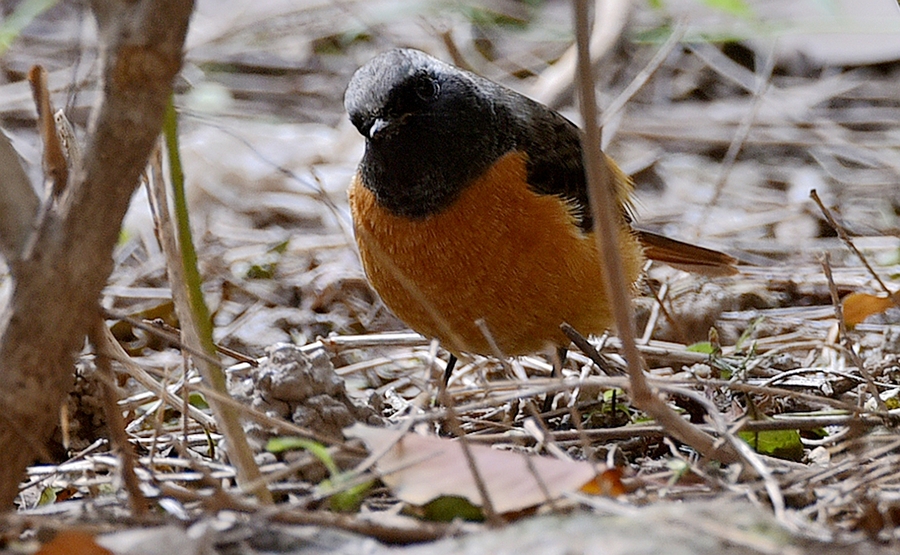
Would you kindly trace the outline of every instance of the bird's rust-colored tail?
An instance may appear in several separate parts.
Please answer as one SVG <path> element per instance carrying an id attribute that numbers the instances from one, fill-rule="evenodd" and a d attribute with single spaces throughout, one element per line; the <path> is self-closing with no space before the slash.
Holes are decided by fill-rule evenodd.
<path id="1" fill-rule="evenodd" d="M 644 255 L 649 259 L 661 262 L 682 270 L 709 276 L 719 276 L 732 275 L 738 272 L 736 265 L 738 260 L 730 255 L 714 250 L 669 238 L 659 234 L 645 230 L 635 229 L 635 233 L 644 250 Z"/>

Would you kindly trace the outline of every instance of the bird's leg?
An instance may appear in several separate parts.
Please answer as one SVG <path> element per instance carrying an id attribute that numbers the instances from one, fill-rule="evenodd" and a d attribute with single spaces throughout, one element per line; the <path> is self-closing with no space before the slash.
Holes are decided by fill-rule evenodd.
<path id="1" fill-rule="evenodd" d="M 452 373 L 458 360 L 456 356 L 450 353 L 447 364 L 445 368 L 444 377 L 444 386 L 446 387 L 448 383 Z"/>
<path id="2" fill-rule="evenodd" d="M 551 373 L 551 378 L 557 378 L 561 377 L 561 371 L 566 361 L 568 350 L 566 347 L 556 347 L 556 355 L 554 358 Z M 552 410 L 552 404 L 554 395 L 548 393 L 543 405 L 542 412 L 546 413 Z"/>
<path id="3" fill-rule="evenodd" d="M 553 377 L 561 377 L 561 370 L 565 363 L 567 359 L 567 355 L 568 351 L 567 347 L 557 347 L 556 352 L 556 360 L 552 361 L 554 362 L 551 375 Z"/>

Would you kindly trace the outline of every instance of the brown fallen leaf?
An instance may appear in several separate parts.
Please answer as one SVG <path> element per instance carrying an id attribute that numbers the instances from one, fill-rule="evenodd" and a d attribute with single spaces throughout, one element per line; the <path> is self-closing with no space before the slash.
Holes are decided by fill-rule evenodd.
<path id="1" fill-rule="evenodd" d="M 399 499 L 411 504 L 421 506 L 441 496 L 462 496 L 480 507 L 482 500 L 459 442 L 451 440 L 356 424 L 344 430 L 346 436 L 362 439 L 371 452 L 379 452 L 392 445 L 376 464 L 382 479 Z M 500 450 L 481 445 L 470 445 L 471 452 L 497 514 L 520 511 L 560 497 L 566 492 L 576 492 L 603 470 L 587 462 L 570 461 Z"/>
<path id="2" fill-rule="evenodd" d="M 599 474 L 589 482 L 582 486 L 581 492 L 589 495 L 613 497 L 618 497 L 626 494 L 628 489 L 622 480 L 623 472 L 622 468 L 609 468 Z"/>
<path id="3" fill-rule="evenodd" d="M 864 293 L 855 292 L 848 295 L 842 300 L 842 309 L 844 320 L 847 325 L 854 326 L 864 321 L 867 317 L 881 313 L 897 305 L 900 300 L 900 290 L 889 296 L 880 296 Z"/>
<path id="4" fill-rule="evenodd" d="M 35 555 L 113 555 L 112 552 L 102 547 L 96 543 L 93 536 L 85 532 L 74 530 L 67 530 L 59 533 L 50 541 L 45 544 L 37 551 Z"/>

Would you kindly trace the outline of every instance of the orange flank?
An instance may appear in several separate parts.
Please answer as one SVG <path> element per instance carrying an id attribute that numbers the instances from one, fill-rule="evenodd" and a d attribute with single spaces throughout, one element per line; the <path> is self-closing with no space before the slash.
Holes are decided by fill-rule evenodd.
<path id="1" fill-rule="evenodd" d="M 394 313 L 422 335 L 438 338 L 444 347 L 455 354 L 494 352 L 477 322 L 481 320 L 503 355 L 513 356 L 535 352 L 550 346 L 568 346 L 568 340 L 558 329 L 564 320 L 584 334 L 597 334 L 611 327 L 612 320 L 604 290 L 601 260 L 592 235 L 580 232 L 568 205 L 557 196 L 535 193 L 527 188 L 526 156 L 520 152 L 510 152 L 497 161 L 486 173 L 467 185 L 448 208 L 420 220 L 397 216 L 380 207 L 372 193 L 355 177 L 348 193 L 363 267 L 373 286 Z M 639 242 L 624 219 L 618 235 L 628 282 L 636 281 L 644 259 Z"/>

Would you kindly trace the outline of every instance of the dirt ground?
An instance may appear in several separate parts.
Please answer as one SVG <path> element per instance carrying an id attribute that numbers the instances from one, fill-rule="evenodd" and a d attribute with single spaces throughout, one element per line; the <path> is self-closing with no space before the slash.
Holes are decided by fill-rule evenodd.
<path id="1" fill-rule="evenodd" d="M 511 366 L 484 357 L 463 360 L 450 385 L 460 427 L 452 430 L 433 401 L 444 352 L 406 331 L 368 286 L 355 253 L 345 192 L 364 143 L 343 112 L 342 95 L 352 72 L 375 53 L 396 46 L 413 46 L 492 78 L 546 103 L 578 122 L 570 77 L 558 61 L 572 45 L 572 5 L 564 1 L 311 0 L 202 0 L 193 19 L 176 101 L 195 239 L 218 344 L 262 364 L 223 354 L 235 398 L 258 411 L 333 438 L 354 422 L 402 427 L 431 435 L 460 435 L 502 450 L 611 464 L 622 471 L 619 497 L 568 495 L 561 502 L 504 516 L 512 525 L 497 532 L 475 523 L 434 524 L 413 516 L 398 487 L 379 483 L 354 513 L 329 512 L 318 487 L 329 471 L 308 452 L 270 453 L 263 448 L 276 431 L 272 423 L 248 417 L 247 429 L 282 509 L 248 509 L 209 420 L 181 418 L 182 407 L 165 405 L 123 366 L 121 405 L 155 512 L 149 523 L 131 519 L 92 384 L 92 355 L 85 352 L 70 407 L 69 446 L 57 445 L 58 460 L 37 463 L 23 485 L 19 510 L 3 522 L 4 553 L 27 551 L 59 529 L 86 528 L 117 553 L 296 553 L 401 550 L 378 543 L 456 537 L 403 550 L 467 552 L 722 553 L 888 552 L 898 543 L 900 443 L 896 430 L 900 369 L 900 308 L 877 311 L 840 333 L 832 294 L 895 292 L 900 268 L 900 7 L 885 0 L 798 1 L 756 0 L 724 7 L 700 0 L 597 3 L 604 22 L 596 80 L 607 151 L 635 181 L 638 219 L 643 226 L 729 253 L 742 261 L 739 275 L 708 279 L 658 265 L 650 267 L 635 300 L 639 343 L 650 373 L 684 417 L 721 434 L 703 408 L 711 405 L 730 433 L 751 419 L 759 431 L 788 430 L 773 450 L 756 455 L 755 473 L 711 465 L 630 406 L 624 388 L 574 352 L 563 377 L 573 381 L 561 392 L 545 357 L 524 357 Z M 97 95 L 97 43 L 89 10 L 79 2 L 63 2 L 36 18 L 0 59 L 0 122 L 40 184 L 40 148 L 25 72 L 35 63 L 47 67 L 56 106 L 63 107 L 82 139 Z M 156 322 L 178 326 L 144 188 L 134 198 L 103 300 L 112 330 L 135 363 L 179 396 L 200 386 L 178 349 L 152 331 Z M 328 445 L 336 465 L 349 470 L 366 458 L 359 441 Z M 623 366 L 614 336 L 601 349 L 613 367 Z M 809 191 L 815 190 L 841 229 L 831 226 Z M 0 274 L 0 300 L 9 296 L 10 281 Z M 549 390 L 553 406 L 535 419 Z"/>

